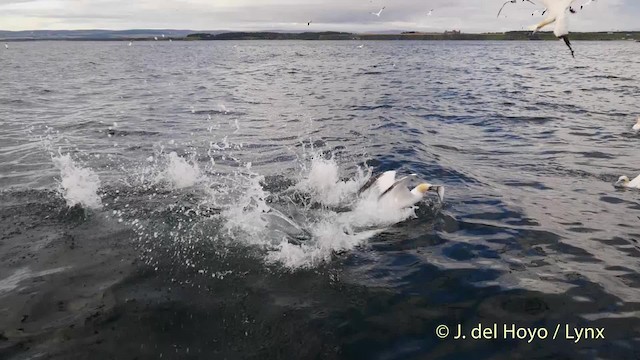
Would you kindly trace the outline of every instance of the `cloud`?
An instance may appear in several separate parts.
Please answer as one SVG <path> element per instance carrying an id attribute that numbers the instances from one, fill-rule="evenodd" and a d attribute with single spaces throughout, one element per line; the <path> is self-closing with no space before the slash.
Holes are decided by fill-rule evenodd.
<path id="1" fill-rule="evenodd" d="M 319 30 L 367 31 L 384 30 L 407 30 L 440 31 L 448 29 L 460 29 L 467 32 L 494 32 L 524 29 L 540 19 L 530 15 L 537 7 L 528 3 L 508 4 L 503 13 L 506 17 L 496 18 L 497 12 L 504 0 L 431 0 L 427 2 L 408 0 L 205 0 L 0 0 L 0 24 L 5 30 L 30 29 L 35 24 L 43 29 L 69 29 L 92 28 L 120 29 L 133 28 L 174 28 L 200 30 L 228 29 L 233 30 L 264 30 L 275 29 L 296 31 Z M 636 30 L 640 28 L 640 2 L 636 0 L 598 0 L 571 18 L 572 31 Z M 381 17 L 370 15 L 383 6 L 387 6 Z M 314 22 L 311 28 L 305 25 L 310 20 Z M 427 16 L 429 9 L 434 9 L 432 16 Z M 587 0 L 576 0 L 578 6 Z"/>

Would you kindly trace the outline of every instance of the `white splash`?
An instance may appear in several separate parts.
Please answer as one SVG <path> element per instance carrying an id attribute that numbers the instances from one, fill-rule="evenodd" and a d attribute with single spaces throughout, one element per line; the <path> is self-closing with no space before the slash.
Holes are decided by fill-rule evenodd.
<path id="1" fill-rule="evenodd" d="M 55 167 L 60 170 L 60 175 L 61 179 L 59 185 L 59 191 L 65 199 L 69 207 L 80 205 L 85 208 L 98 209 L 102 207 L 101 198 L 97 193 L 100 187 L 100 180 L 97 174 L 90 169 L 76 165 L 69 154 L 64 155 L 60 154 L 52 159 Z"/>
<path id="2" fill-rule="evenodd" d="M 270 195 L 260 187 L 261 177 L 256 176 L 244 182 L 237 182 L 234 192 L 241 192 L 235 201 L 227 201 L 228 207 L 222 212 L 229 234 L 234 238 L 265 249 L 266 253 L 265 260 L 271 263 L 277 263 L 292 270 L 304 268 L 312 268 L 323 262 L 330 260 L 334 253 L 348 251 L 360 245 L 389 226 L 405 220 L 415 214 L 413 209 L 396 210 L 392 208 L 379 208 L 376 197 L 357 198 L 357 190 L 366 179 L 361 170 L 348 180 L 340 180 L 338 164 L 333 159 L 327 160 L 317 156 L 313 156 L 308 174 L 304 174 L 292 190 L 305 192 L 311 196 L 310 201 L 324 205 L 320 209 L 297 204 L 289 204 L 289 211 L 280 212 L 272 208 L 265 200 Z M 309 237 L 298 241 L 287 235 L 300 235 L 302 230 Z M 294 221 L 290 215 L 295 212 L 304 213 Z M 341 206 L 341 210 L 335 209 L 331 206 Z M 344 211 L 346 205 L 350 211 Z"/>
<path id="3" fill-rule="evenodd" d="M 166 156 L 167 162 L 165 171 L 160 174 L 162 179 L 172 184 L 173 188 L 180 189 L 193 186 L 201 180 L 202 176 L 199 166 L 195 160 L 188 161 L 182 157 L 181 157 L 175 152 L 171 152 Z"/>
<path id="4" fill-rule="evenodd" d="M 321 203 L 328 206 L 339 206 L 354 200 L 354 196 L 358 189 L 364 174 L 360 171 L 357 173 L 355 178 L 344 181 L 341 181 L 339 175 L 339 167 L 334 158 L 329 159 L 325 159 L 316 153 L 311 159 L 311 167 L 307 176 L 298 183 L 297 188 L 302 191 L 306 191 L 310 193 Z"/>

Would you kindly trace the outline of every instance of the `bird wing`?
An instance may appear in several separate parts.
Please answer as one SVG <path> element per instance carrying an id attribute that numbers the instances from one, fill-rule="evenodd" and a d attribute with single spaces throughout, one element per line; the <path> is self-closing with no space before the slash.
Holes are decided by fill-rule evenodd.
<path id="1" fill-rule="evenodd" d="M 373 185 L 374 185 L 381 176 L 384 173 L 380 173 L 378 174 L 370 177 L 368 181 L 358 190 L 357 194 L 359 195 L 364 192 L 368 190 Z"/>
<path id="2" fill-rule="evenodd" d="M 395 179 L 396 175 L 396 171 L 387 171 L 382 174 L 379 177 L 376 182 L 376 184 L 380 193 L 381 194 L 382 194 L 387 191 L 392 187 L 395 185 L 396 181 Z"/>
<path id="3" fill-rule="evenodd" d="M 640 188 L 640 175 L 639 175 L 630 182 L 627 186 L 630 187 L 636 188 Z"/>
<path id="4" fill-rule="evenodd" d="M 506 4 L 510 3 L 514 3 L 513 2 L 512 0 L 507 0 L 502 6 L 499 11 L 497 15 L 497 17 L 499 17 L 501 13 L 501 12 L 506 5 Z"/>
<path id="5" fill-rule="evenodd" d="M 548 10 L 550 16 L 557 17 L 564 13 L 571 5 L 571 4 L 577 0 L 540 0 Z"/>
<path id="6" fill-rule="evenodd" d="M 417 176 L 416 174 L 412 174 L 402 178 L 397 181 L 390 187 L 380 195 L 379 200 L 386 199 L 390 199 L 394 204 L 400 208 L 411 206 L 416 203 L 419 198 L 413 195 L 408 189 L 408 182 Z"/>
<path id="7" fill-rule="evenodd" d="M 396 171 L 385 171 L 387 172 L 380 173 L 372 177 L 358 190 L 357 194 L 359 195 L 371 188 L 375 184 L 379 191 L 379 193 L 382 193 L 392 186 L 394 184 L 395 180 Z"/>

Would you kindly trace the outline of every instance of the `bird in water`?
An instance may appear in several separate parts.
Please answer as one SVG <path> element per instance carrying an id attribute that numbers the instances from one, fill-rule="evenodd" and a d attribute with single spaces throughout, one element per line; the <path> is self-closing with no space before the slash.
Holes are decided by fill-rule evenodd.
<path id="1" fill-rule="evenodd" d="M 427 183 L 421 183 L 411 190 L 407 189 L 409 181 L 417 177 L 417 174 L 411 174 L 396 180 L 397 171 L 387 171 L 372 177 L 358 190 L 358 196 L 369 190 L 377 190 L 378 196 L 378 201 L 388 206 L 399 209 L 407 208 L 413 206 L 424 198 L 428 192 L 433 192 L 437 193 L 440 201 L 442 202 L 444 197 L 444 187 L 440 185 L 434 185 Z"/>
<path id="2" fill-rule="evenodd" d="M 636 132 L 640 131 L 640 116 L 639 116 L 636 123 L 632 128 L 632 130 L 634 130 Z"/>
<path id="3" fill-rule="evenodd" d="M 626 175 L 625 177 L 624 175 L 619 177 L 618 181 L 613 185 L 617 187 L 633 188 L 640 189 L 640 175 L 639 175 L 631 181 Z"/>

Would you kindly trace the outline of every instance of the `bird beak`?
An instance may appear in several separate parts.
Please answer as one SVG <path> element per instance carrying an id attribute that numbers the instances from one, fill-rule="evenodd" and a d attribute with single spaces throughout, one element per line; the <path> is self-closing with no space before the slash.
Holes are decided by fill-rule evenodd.
<path id="1" fill-rule="evenodd" d="M 624 187 L 623 185 L 624 181 L 625 180 L 617 180 L 614 185 L 614 187 Z"/>
<path id="2" fill-rule="evenodd" d="M 429 188 L 429 191 L 437 192 L 440 202 L 443 202 L 444 198 L 444 186 L 438 185 L 434 185 Z"/>

